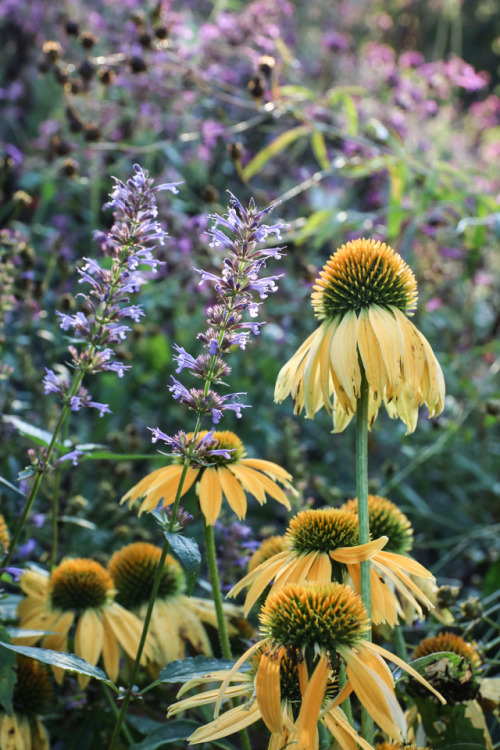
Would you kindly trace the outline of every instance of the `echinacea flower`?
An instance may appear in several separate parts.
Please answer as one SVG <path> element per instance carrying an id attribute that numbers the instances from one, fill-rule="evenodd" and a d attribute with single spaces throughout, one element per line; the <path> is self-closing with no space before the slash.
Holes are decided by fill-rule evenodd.
<path id="1" fill-rule="evenodd" d="M 235 596 L 244 588 L 249 587 L 244 607 L 245 614 L 252 607 L 269 583 L 273 581 L 271 592 L 289 583 L 344 581 L 348 575 L 356 592 L 360 592 L 360 562 L 371 560 L 372 620 L 374 624 L 385 622 L 394 626 L 398 621 L 398 602 L 384 579 L 391 581 L 397 591 L 420 610 L 419 600 L 427 607 L 433 606 L 423 593 L 409 577 L 407 573 L 433 578 L 432 574 L 421 565 L 409 557 L 388 552 L 383 549 L 388 541 L 386 536 L 358 546 L 358 520 L 356 514 L 347 510 L 328 508 L 326 509 L 301 511 L 291 521 L 285 536 L 290 544 L 285 550 L 273 556 L 249 573 L 234 586 L 228 595 Z"/>
<path id="2" fill-rule="evenodd" d="M 384 659 L 394 662 L 439 696 L 409 665 L 384 649 L 367 641 L 366 637 L 370 624 L 362 601 L 349 587 L 338 583 L 297 585 L 291 582 L 269 596 L 259 616 L 262 637 L 245 652 L 226 676 L 217 694 L 215 708 L 216 720 L 206 727 L 198 730 L 190 738 L 191 743 L 213 739 L 249 725 L 254 721 L 252 714 L 259 712 L 268 728 L 275 736 L 293 731 L 297 750 L 310 750 L 318 746 L 318 719 L 324 722 L 343 748 L 355 748 L 360 739 L 348 727 L 341 712 L 331 712 L 353 691 L 384 732 L 391 738 L 402 738 L 405 728 L 403 712 L 396 699 L 393 679 Z M 244 662 L 259 650 L 263 651 L 254 677 L 255 701 L 248 704 L 244 713 L 240 706 L 217 719 L 223 699 L 243 694 L 240 686 L 228 690 L 228 686 Z M 300 699 L 295 692 L 295 704 L 287 695 L 290 653 L 296 659 Z M 345 665 L 347 682 L 339 692 L 334 687 L 341 663 Z M 274 748 L 284 747 L 279 739 Z"/>
<path id="3" fill-rule="evenodd" d="M 435 636 L 428 637 L 422 640 L 414 650 L 412 657 L 415 659 L 433 654 L 440 654 L 440 658 L 446 658 L 443 652 L 454 654 L 461 658 L 455 662 L 448 660 L 446 669 L 432 670 L 428 672 L 428 680 L 445 696 L 447 701 L 452 704 L 474 699 L 478 694 L 480 687 L 478 679 L 481 662 L 481 658 L 475 645 L 464 640 L 461 636 L 447 630 Z"/>
<path id="4" fill-rule="evenodd" d="M 223 495 L 240 520 L 245 517 L 247 509 L 246 492 L 253 495 L 261 505 L 265 503 L 267 494 L 289 509 L 290 503 L 284 491 L 277 483 L 281 483 L 287 490 L 293 491 L 290 481 L 292 477 L 289 473 L 273 462 L 255 458 L 245 458 L 246 451 L 240 439 L 230 431 L 213 431 L 213 439 L 218 446 L 218 455 L 210 455 L 208 465 L 188 467 L 181 493 L 181 498 L 197 481 L 197 491 L 201 510 L 208 525 L 214 525 L 220 513 Z M 175 463 L 169 466 L 158 469 L 145 477 L 121 498 L 121 503 L 127 502 L 131 505 L 137 498 L 143 498 L 139 513 L 154 510 L 161 500 L 163 508 L 174 502 L 183 470 L 182 463 Z M 208 432 L 200 432 L 197 439 L 202 439 Z M 193 438 L 192 434 L 187 434 L 187 441 Z"/>
<path id="5" fill-rule="evenodd" d="M 402 555 L 408 553 L 413 545 L 413 529 L 409 520 L 403 512 L 393 503 L 386 498 L 375 495 L 368 495 L 368 510 L 370 534 L 375 539 L 385 536 L 389 539 L 384 548 L 384 552 L 391 552 Z M 359 501 L 355 498 L 349 500 L 341 506 L 341 509 L 357 513 Z"/>
<path id="6" fill-rule="evenodd" d="M 444 405 L 445 384 L 440 366 L 427 340 L 408 318 L 416 306 L 417 294 L 415 277 L 409 267 L 391 247 L 373 240 L 359 239 L 347 243 L 333 254 L 323 268 L 312 293 L 312 304 L 316 315 L 322 322 L 315 332 L 310 335 L 279 373 L 275 390 L 275 400 L 281 402 L 290 394 L 294 401 L 296 414 L 304 410 L 310 419 L 323 405 L 333 416 L 335 433 L 343 431 L 355 414 L 364 372 L 369 390 L 368 422 L 371 426 L 383 401 L 390 416 L 403 420 L 409 433 L 416 429 L 419 407 L 425 403 L 431 416 L 439 415 Z"/>
<path id="7" fill-rule="evenodd" d="M 255 551 L 252 555 L 248 563 L 248 572 L 250 573 L 267 560 L 289 548 L 289 540 L 283 535 L 274 535 L 263 540 L 259 547 Z"/>
<path id="8" fill-rule="evenodd" d="M 42 638 L 41 647 L 62 652 L 68 652 L 68 636 L 72 627 L 76 623 L 74 638 L 74 653 L 95 666 L 102 655 L 104 669 L 110 679 L 115 682 L 119 673 L 120 645 L 131 659 L 135 659 L 142 631 L 142 625 L 137 617 L 114 600 L 113 582 L 108 572 L 98 563 L 90 559 L 78 558 L 64 561 L 50 574 L 33 570 L 25 572 L 19 583 L 26 596 L 18 606 L 19 627 L 26 629 L 52 631 L 44 636 L 35 636 L 21 639 L 24 645 L 32 645 Z M 61 685 L 65 671 L 58 667 L 52 667 L 57 682 Z M 79 684 L 83 689 L 88 684 L 89 676 L 78 675 Z M 152 655 L 147 643 L 144 652 L 144 661 Z"/>
<path id="9" fill-rule="evenodd" d="M 280 705 L 273 704 L 273 708 L 279 712 L 273 715 L 266 708 L 265 687 L 261 681 L 257 684 L 257 676 L 262 660 L 270 657 L 262 648 L 251 657 L 249 671 L 220 670 L 186 682 L 178 694 L 178 699 L 193 687 L 200 687 L 215 681 L 237 683 L 225 689 L 224 697 L 234 702 L 240 698 L 242 703 L 231 708 L 206 725 L 196 730 L 189 738 L 190 744 L 215 741 L 234 733 L 263 719 L 271 734 L 267 750 L 282 750 L 286 748 L 297 747 L 298 735 L 296 724 L 302 702 L 302 686 L 307 684 L 303 660 L 299 652 L 282 647 L 274 677 L 279 680 L 280 692 Z M 360 737 L 349 723 L 340 707 L 332 704 L 332 697 L 337 692 L 336 683 L 332 676 L 327 685 L 322 703 L 324 710 L 319 720 L 330 730 L 338 743 L 337 747 L 349 750 L 358 750 L 358 745 L 367 750 L 373 750 L 372 746 Z M 168 711 L 169 717 L 183 711 L 217 702 L 222 690 L 218 688 L 205 691 L 179 701 L 171 706 Z M 318 750 L 317 734 L 314 743 L 307 750 Z"/>
<path id="10" fill-rule="evenodd" d="M 205 626 L 218 627 L 213 602 L 194 596 L 188 597 L 184 595 L 186 584 L 184 574 L 178 562 L 172 556 L 167 555 L 159 588 L 153 607 L 149 631 L 153 668 L 157 670 L 172 660 L 185 658 L 187 640 L 196 652 L 211 656 L 212 650 Z M 108 566 L 116 592 L 116 601 L 128 610 L 134 612 L 142 622 L 145 617 L 162 549 L 152 544 L 139 542 L 128 545 L 113 554 Z M 226 616 L 235 618 L 241 616 L 241 608 L 225 603 L 224 608 Z M 233 635 L 237 630 L 228 623 L 228 632 Z"/>
<path id="11" fill-rule="evenodd" d="M 38 715 L 46 710 L 53 696 L 52 688 L 47 670 L 43 664 L 25 656 L 17 655 L 17 676 L 12 699 L 14 711 L 11 716 L 0 709 L 0 748 L 7 750 L 49 750 L 50 744 L 48 733 Z"/>

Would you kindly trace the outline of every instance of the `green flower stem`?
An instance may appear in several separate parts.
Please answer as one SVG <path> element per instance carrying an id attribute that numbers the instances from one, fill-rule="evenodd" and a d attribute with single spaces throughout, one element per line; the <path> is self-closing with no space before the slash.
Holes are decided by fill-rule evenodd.
<path id="1" fill-rule="evenodd" d="M 108 750 L 113 750 L 116 746 L 133 692 L 140 665 L 141 660 L 145 645 L 154 606 L 161 581 L 167 555 L 169 551 L 169 544 L 168 539 L 165 539 L 161 555 L 156 572 L 151 593 L 149 600 L 137 653 L 132 669 L 127 689 L 118 714 Z M 187 457 L 184 462 L 182 474 L 181 474 L 169 524 L 169 531 L 172 531 L 175 524 L 182 490 L 190 461 Z"/>
<path id="2" fill-rule="evenodd" d="M 110 690 L 105 683 L 100 683 L 102 687 L 106 700 L 115 718 L 118 716 L 118 710 Z M 122 728 L 122 733 L 126 740 L 129 746 L 133 744 L 134 740 L 128 727 L 124 724 Z"/>
<path id="3" fill-rule="evenodd" d="M 393 643 L 396 654 L 402 659 L 406 662 L 408 657 L 405 640 L 404 639 L 403 632 L 401 624 L 397 624 L 394 629 L 393 634 Z"/>
<path id="4" fill-rule="evenodd" d="M 354 722 L 352 712 L 350 697 L 348 697 L 342 702 L 341 706 L 343 710 L 350 725 L 354 727 Z M 347 680 L 345 668 L 345 663 L 341 662 L 338 678 L 339 693 L 345 685 Z"/>
<path id="5" fill-rule="evenodd" d="M 359 545 L 370 542 L 368 503 L 368 410 L 369 390 L 366 376 L 362 367 L 362 374 L 360 394 L 357 400 L 356 423 L 356 480 L 359 528 Z M 371 565 L 370 560 L 360 563 L 361 573 L 361 596 L 369 618 L 371 616 L 371 588 L 370 575 Z M 373 745 L 374 728 L 373 721 L 366 709 L 362 708 L 361 721 L 361 734 L 366 741 Z M 371 641 L 371 630 L 367 635 L 367 639 Z"/>
<path id="6" fill-rule="evenodd" d="M 78 392 L 83 376 L 82 371 L 75 374 L 71 390 L 67 401 L 63 406 L 57 423 L 54 429 L 50 443 L 47 448 L 45 458 L 45 468 L 38 470 L 30 492 L 26 501 L 24 509 L 9 546 L 9 549 L 1 563 L 1 567 L 7 567 L 21 536 L 25 524 L 37 495 L 44 475 L 56 446 L 57 439 L 62 428 L 70 411 L 70 398 Z"/>
<path id="7" fill-rule="evenodd" d="M 220 583 L 217 565 L 213 526 L 205 522 L 204 526 L 205 544 L 209 574 L 217 620 L 222 656 L 227 659 L 231 659 L 232 655 L 227 628 L 226 619 L 224 615 L 222 597 L 220 589 Z"/>

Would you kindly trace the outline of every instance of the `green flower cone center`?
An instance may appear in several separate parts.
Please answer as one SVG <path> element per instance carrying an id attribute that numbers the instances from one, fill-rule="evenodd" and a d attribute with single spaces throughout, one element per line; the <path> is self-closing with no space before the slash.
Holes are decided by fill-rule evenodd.
<path id="1" fill-rule="evenodd" d="M 388 541 L 383 551 L 401 554 L 409 553 L 413 545 L 413 530 L 410 522 L 406 516 L 398 509 L 396 505 L 385 498 L 370 495 L 368 498 L 369 510 L 370 533 L 373 540 L 387 535 Z M 349 501 L 342 508 L 357 514 L 357 498 Z"/>
<path id="2" fill-rule="evenodd" d="M 324 651 L 334 652 L 339 645 L 351 646 L 363 638 L 369 627 L 365 609 L 361 600 L 350 588 L 339 583 L 326 584 L 288 584 L 268 597 L 260 615 L 262 632 L 276 644 L 301 650 L 318 647 Z"/>
<path id="3" fill-rule="evenodd" d="M 417 300 L 417 288 L 415 278 L 410 268 L 392 248 L 374 240 L 358 239 L 344 245 L 332 255 L 321 271 L 311 296 L 312 303 L 316 316 L 321 319 L 341 316 L 350 311 L 358 313 L 361 309 L 376 305 L 386 308 L 396 307 L 409 315 L 415 309 Z"/>
<path id="4" fill-rule="evenodd" d="M 113 555 L 108 566 L 116 591 L 116 602 L 133 611 L 149 601 L 162 551 L 154 545 L 146 543 L 135 543 L 125 547 Z M 167 599 L 183 594 L 185 583 L 183 572 L 176 560 L 172 556 L 167 555 L 157 596 L 161 599 Z"/>
<path id="5" fill-rule="evenodd" d="M 47 668 L 43 664 L 28 657 L 18 655 L 17 660 L 17 678 L 13 695 L 13 704 L 16 710 L 22 713 L 35 715 L 45 712 L 53 697 L 53 691 Z"/>
<path id="6" fill-rule="evenodd" d="M 341 547 L 350 547 L 358 545 L 358 519 L 353 513 L 340 509 L 329 508 L 322 510 L 308 510 L 299 512 L 291 521 L 286 534 L 294 551 L 298 553 L 308 553 L 318 551 L 327 553 Z"/>
<path id="7" fill-rule="evenodd" d="M 62 610 L 84 610 L 88 608 L 98 608 L 104 605 L 109 598 L 113 585 L 109 573 L 98 563 L 89 559 L 79 558 L 61 563 L 51 575 L 49 591 L 52 606 Z"/>

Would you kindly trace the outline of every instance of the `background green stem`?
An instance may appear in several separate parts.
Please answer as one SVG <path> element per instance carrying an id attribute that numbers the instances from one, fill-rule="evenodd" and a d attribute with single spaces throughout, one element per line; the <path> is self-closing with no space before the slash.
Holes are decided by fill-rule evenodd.
<path id="1" fill-rule="evenodd" d="M 217 564 L 213 526 L 205 522 L 204 526 L 205 544 L 210 583 L 211 583 L 212 593 L 217 619 L 222 656 L 227 659 L 231 659 L 232 655 L 227 628 L 226 619 L 224 615 L 222 597 L 220 589 L 220 581 L 218 571 Z"/>
<path id="2" fill-rule="evenodd" d="M 370 541 L 369 517 L 368 508 L 368 411 L 369 389 L 365 374 L 362 367 L 360 394 L 357 400 L 356 423 L 356 479 L 359 531 L 359 545 L 364 544 Z M 371 588 L 370 575 L 371 565 L 370 560 L 360 563 L 361 571 L 361 596 L 369 618 L 371 616 Z M 369 713 L 362 706 L 361 721 L 361 733 L 366 742 L 373 743 L 374 729 L 373 721 Z M 371 629 L 367 634 L 367 639 L 371 641 Z"/>

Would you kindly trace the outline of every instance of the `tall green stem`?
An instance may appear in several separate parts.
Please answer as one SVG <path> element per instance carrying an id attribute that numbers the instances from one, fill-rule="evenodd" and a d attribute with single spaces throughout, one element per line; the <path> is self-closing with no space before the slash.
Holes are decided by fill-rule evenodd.
<path id="1" fill-rule="evenodd" d="M 205 543 L 209 575 L 212 591 L 212 595 L 216 613 L 222 656 L 227 659 L 231 659 L 232 655 L 227 628 L 226 620 L 224 615 L 222 597 L 220 589 L 220 582 L 217 565 L 213 526 L 205 523 L 204 527 Z"/>
<path id="2" fill-rule="evenodd" d="M 369 516 L 368 507 L 368 411 L 369 389 L 363 368 L 362 374 L 360 394 L 357 400 L 356 423 L 356 479 L 359 531 L 359 544 L 367 544 L 370 540 Z M 370 560 L 360 563 L 361 571 L 361 596 L 369 618 L 371 616 L 371 586 L 370 575 L 371 565 Z M 363 738 L 372 745 L 374 732 L 373 720 L 366 709 L 362 708 L 361 721 L 361 730 Z M 371 640 L 371 630 L 367 635 L 367 639 Z"/>

